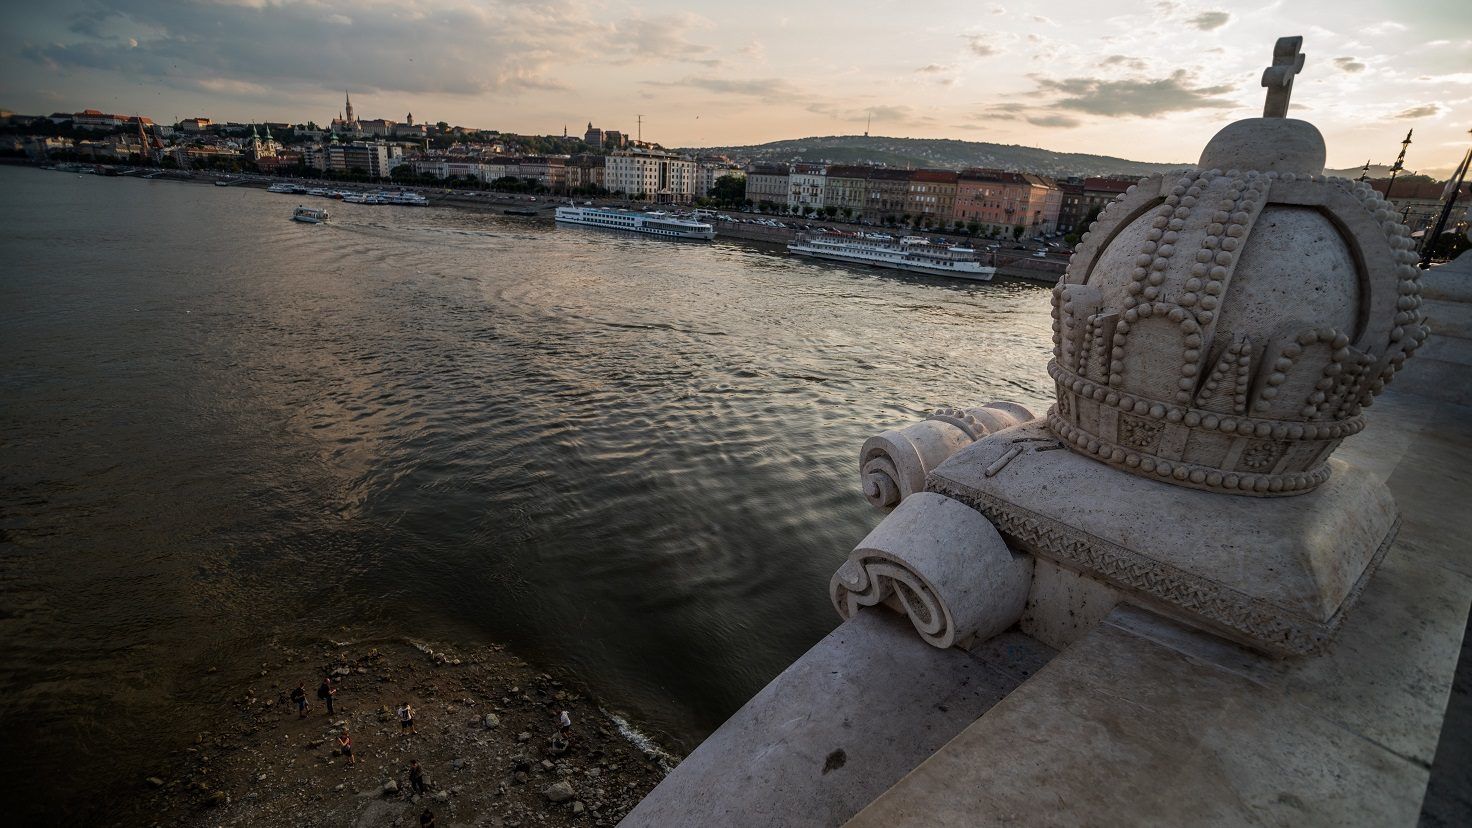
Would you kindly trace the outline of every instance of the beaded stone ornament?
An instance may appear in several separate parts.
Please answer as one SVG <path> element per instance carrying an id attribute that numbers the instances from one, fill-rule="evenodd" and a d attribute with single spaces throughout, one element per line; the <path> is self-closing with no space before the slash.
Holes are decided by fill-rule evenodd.
<path id="1" fill-rule="evenodd" d="M 1414 244 L 1389 204 L 1366 184 L 1322 175 L 1325 153 L 1322 135 L 1308 122 L 1285 118 L 1293 77 L 1302 67 L 1301 38 L 1282 38 L 1262 84 L 1270 89 L 1263 117 L 1230 123 L 1205 147 L 1197 170 L 1145 178 L 1111 203 L 1088 229 L 1053 294 L 1055 403 L 1047 417 L 1052 432 L 1079 453 L 1136 474 L 1198 489 L 1261 496 L 1307 493 L 1329 477 L 1328 459 L 1342 439 L 1365 428 L 1363 410 L 1425 338 Z"/>

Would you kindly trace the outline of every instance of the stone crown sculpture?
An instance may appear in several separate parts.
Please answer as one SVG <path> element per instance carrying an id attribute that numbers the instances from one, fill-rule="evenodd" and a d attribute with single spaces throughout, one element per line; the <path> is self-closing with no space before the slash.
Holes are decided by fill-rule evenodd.
<path id="1" fill-rule="evenodd" d="M 1126 601 L 1275 657 L 1318 653 L 1331 642 L 1395 538 L 1400 519 L 1393 496 L 1379 475 L 1331 455 L 1343 438 L 1365 427 L 1362 411 L 1428 334 L 1422 322 L 1419 273 L 1404 229 L 1386 203 L 1364 185 L 1322 176 L 1325 145 L 1313 125 L 1285 118 L 1293 78 L 1303 63 L 1297 37 L 1280 39 L 1262 83 L 1271 89 L 1263 118 L 1230 123 L 1209 142 L 1195 171 L 1143 179 L 1109 207 L 1090 229 L 1053 294 L 1055 350 L 1049 365 L 1058 395 L 1045 420 L 1006 402 L 937 411 L 922 422 L 885 432 L 865 442 L 859 461 L 865 496 L 877 507 L 894 510 L 857 546 L 830 582 L 830 597 L 843 618 L 881 604 L 907 615 L 924 640 L 937 647 L 966 646 L 1016 624 L 1022 632 L 1061 650 Z"/>
<path id="2" fill-rule="evenodd" d="M 1340 442 L 1366 425 L 1361 412 L 1424 339 L 1414 245 L 1388 204 L 1367 185 L 1322 175 L 1326 150 L 1320 133 L 1308 122 L 1284 118 L 1293 77 L 1303 66 L 1299 38 L 1281 38 L 1262 84 L 1270 88 L 1264 117 L 1233 122 L 1211 139 L 1195 171 L 1145 178 L 1107 207 L 1085 234 L 1053 296 L 1055 352 L 1048 369 L 1056 384 L 1056 403 L 1047 414 L 1050 430 L 1076 451 L 1136 474 L 1199 489 L 1262 496 L 1303 494 L 1328 479 L 1328 459 Z"/>

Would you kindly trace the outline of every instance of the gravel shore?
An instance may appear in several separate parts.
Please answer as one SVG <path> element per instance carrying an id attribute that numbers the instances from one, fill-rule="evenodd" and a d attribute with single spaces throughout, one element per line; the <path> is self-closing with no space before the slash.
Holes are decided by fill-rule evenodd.
<path id="1" fill-rule="evenodd" d="M 588 699 L 495 646 L 452 653 L 409 642 L 376 642 L 308 651 L 280 649 L 280 663 L 264 665 L 233 700 L 221 703 L 220 727 L 183 746 L 172 767 L 142 781 L 138 815 L 126 824 L 206 826 L 298 825 L 303 826 L 418 826 L 426 809 L 433 813 L 435 827 L 615 825 L 665 774 L 674 760 Z M 328 715 L 316 692 L 324 676 L 331 676 L 337 688 L 334 715 Z M 394 711 L 406 701 L 416 709 L 416 734 L 403 733 Z M 411 758 L 422 765 L 429 792 L 415 796 L 408 777 Z M 300 718 L 288 693 L 303 682 L 311 705 L 306 718 Z M 350 732 L 357 765 L 351 767 L 338 749 L 338 734 Z M 569 743 L 558 740 L 558 715 L 567 710 L 573 722 Z"/>

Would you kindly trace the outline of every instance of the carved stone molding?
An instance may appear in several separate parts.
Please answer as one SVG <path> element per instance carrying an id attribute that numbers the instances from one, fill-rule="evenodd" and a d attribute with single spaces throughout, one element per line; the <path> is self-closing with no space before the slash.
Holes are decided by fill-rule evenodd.
<path id="1" fill-rule="evenodd" d="M 1013 549 L 1033 554 L 1120 589 L 1132 599 L 1261 650 L 1284 656 L 1316 653 L 1331 637 L 1389 546 L 1399 526 L 1399 517 L 1384 485 L 1363 471 L 1334 460 L 1335 480 L 1300 499 L 1240 500 L 1166 485 L 1098 465 L 1037 438 L 1048 434 L 1041 420 L 986 437 L 954 456 L 929 476 L 926 489 L 971 506 L 990 521 Z M 1093 493 L 1092 502 L 1082 503 L 1069 494 L 1082 489 Z"/>

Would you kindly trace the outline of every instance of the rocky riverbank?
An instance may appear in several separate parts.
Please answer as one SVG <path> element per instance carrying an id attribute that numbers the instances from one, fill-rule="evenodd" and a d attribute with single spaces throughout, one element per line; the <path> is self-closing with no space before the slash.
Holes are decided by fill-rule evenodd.
<path id="1" fill-rule="evenodd" d="M 434 826 L 595 826 L 616 824 L 665 774 L 673 760 L 583 695 L 495 646 L 454 653 L 404 641 L 279 650 L 280 658 L 240 685 L 238 697 L 221 704 L 219 727 L 182 747 L 173 767 L 139 781 L 142 808 L 133 824 L 203 826 L 418 826 L 426 809 L 434 815 Z M 402 733 L 394 711 L 406 700 L 417 712 L 415 734 Z M 317 697 L 316 687 L 329 675 L 338 689 L 331 716 Z M 423 766 L 428 792 L 415 795 L 408 776 L 411 758 Z M 288 694 L 303 682 L 312 706 L 301 719 Z M 351 736 L 356 765 L 349 766 L 337 743 L 345 729 Z M 564 710 L 573 720 L 570 740 L 558 738 L 558 715 Z"/>

